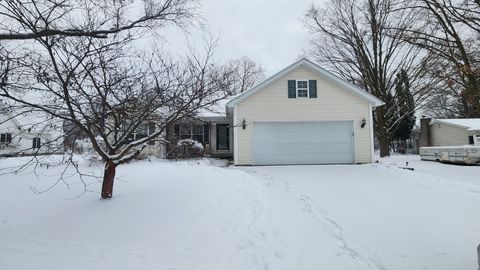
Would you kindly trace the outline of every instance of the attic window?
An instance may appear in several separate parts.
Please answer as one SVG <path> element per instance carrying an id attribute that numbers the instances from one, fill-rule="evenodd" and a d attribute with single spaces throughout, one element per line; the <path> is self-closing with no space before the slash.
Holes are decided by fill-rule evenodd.
<path id="1" fill-rule="evenodd" d="M 305 97 L 303 98 L 308 98 L 308 81 L 306 80 L 299 81 L 301 80 L 297 81 L 297 97 L 300 98 Z"/>

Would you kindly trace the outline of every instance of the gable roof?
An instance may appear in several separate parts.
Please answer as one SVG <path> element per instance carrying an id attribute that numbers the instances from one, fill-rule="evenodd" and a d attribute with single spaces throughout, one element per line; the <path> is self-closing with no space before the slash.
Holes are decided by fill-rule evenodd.
<path id="1" fill-rule="evenodd" d="M 371 94 L 360 88 L 340 78 L 332 73 L 328 71 L 316 64 L 305 58 L 302 59 L 294 63 L 250 89 L 244 92 L 227 103 L 227 110 L 233 108 L 237 104 L 242 101 L 254 94 L 262 90 L 269 85 L 278 79 L 297 68 L 301 66 L 306 67 L 335 84 L 351 92 L 361 98 L 365 100 L 371 104 L 373 108 L 384 105 L 384 102 L 379 99 Z"/>
<path id="2" fill-rule="evenodd" d="M 459 127 L 464 128 L 470 131 L 480 131 L 480 118 L 467 118 L 463 119 L 437 119 L 433 120 L 430 124 L 441 123 Z"/>

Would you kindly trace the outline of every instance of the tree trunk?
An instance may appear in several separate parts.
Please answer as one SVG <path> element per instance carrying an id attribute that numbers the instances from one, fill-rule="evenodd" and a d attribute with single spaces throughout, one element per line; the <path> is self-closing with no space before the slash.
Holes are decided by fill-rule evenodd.
<path id="1" fill-rule="evenodd" d="M 380 148 L 380 157 L 385 157 L 390 156 L 390 140 L 388 134 L 388 130 L 386 126 L 387 125 L 385 119 L 385 106 L 382 106 L 375 109 L 375 134 L 377 134 L 378 141 L 378 145 Z"/>
<path id="2" fill-rule="evenodd" d="M 102 185 L 101 199 L 107 199 L 112 198 L 113 190 L 113 184 L 115 176 L 116 169 L 116 165 L 113 163 L 114 162 L 110 160 L 106 162 L 105 166 L 105 170 Z"/>
<path id="3" fill-rule="evenodd" d="M 480 86 L 478 86 L 476 82 L 479 78 L 476 76 L 470 75 L 468 79 L 468 83 L 465 90 L 461 93 L 461 97 L 463 109 L 463 116 L 466 118 L 476 118 L 480 117 Z"/>
<path id="4" fill-rule="evenodd" d="M 390 155 L 390 145 L 388 140 L 386 136 L 378 136 L 379 145 L 380 151 L 380 157 L 385 157 Z"/>
<path id="5" fill-rule="evenodd" d="M 375 122 L 376 132 L 378 140 L 380 151 L 380 157 L 390 156 L 390 142 L 388 132 L 386 125 L 385 116 L 385 106 L 381 107 L 377 108 L 375 112 Z"/>

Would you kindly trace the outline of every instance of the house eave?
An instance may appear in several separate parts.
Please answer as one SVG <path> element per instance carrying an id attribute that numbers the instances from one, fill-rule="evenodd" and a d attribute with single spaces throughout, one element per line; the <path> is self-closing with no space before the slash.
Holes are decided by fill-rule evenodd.
<path id="1" fill-rule="evenodd" d="M 452 126 L 460 128 L 462 128 L 468 131 L 472 131 L 477 132 L 475 131 L 480 131 L 480 129 L 469 127 L 471 126 L 467 126 L 459 124 L 452 123 L 447 121 L 443 121 L 443 119 L 435 119 L 431 121 L 430 124 L 431 125 L 438 123 Z"/>

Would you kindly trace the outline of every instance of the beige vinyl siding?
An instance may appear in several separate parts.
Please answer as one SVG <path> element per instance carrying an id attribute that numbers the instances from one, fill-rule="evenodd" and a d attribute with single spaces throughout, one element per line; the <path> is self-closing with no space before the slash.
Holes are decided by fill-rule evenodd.
<path id="1" fill-rule="evenodd" d="M 433 123 L 431 126 L 432 146 L 447 146 L 466 145 L 469 143 L 468 136 L 472 136 L 474 133 L 473 131 L 469 131 L 465 128 L 455 126 L 441 123 Z"/>
<path id="2" fill-rule="evenodd" d="M 341 89 L 335 84 L 318 75 L 309 69 L 301 66 L 273 82 L 265 88 L 237 104 L 234 109 L 234 125 L 238 126 L 234 130 L 235 146 L 234 157 L 236 165 L 252 165 L 252 130 L 254 122 L 289 121 L 345 121 L 349 120 L 354 122 L 355 150 L 355 163 L 368 163 L 372 161 L 372 151 L 370 106 L 368 102 L 347 90 Z M 301 98 L 289 99 L 287 88 L 288 80 L 317 80 L 317 99 Z M 244 131 L 241 127 L 241 122 L 244 118 L 248 124 Z M 365 128 L 359 128 L 363 118 L 367 121 Z"/>

